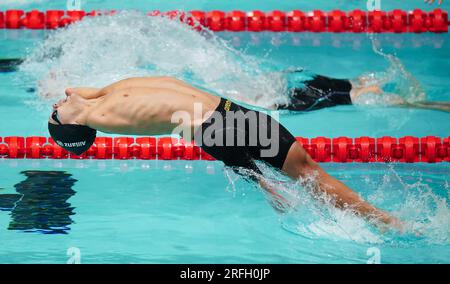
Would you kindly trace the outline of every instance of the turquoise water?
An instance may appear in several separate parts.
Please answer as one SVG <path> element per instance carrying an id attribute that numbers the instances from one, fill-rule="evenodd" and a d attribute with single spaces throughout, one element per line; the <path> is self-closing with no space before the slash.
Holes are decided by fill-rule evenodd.
<path id="1" fill-rule="evenodd" d="M 302 201 L 296 211 L 281 216 L 269 206 L 259 189 L 226 170 L 220 162 L 148 161 L 68 161 L 0 160 L 0 263 L 67 263 L 67 249 L 74 247 L 81 251 L 81 263 L 365 263 L 371 259 L 369 248 L 379 249 L 381 263 L 448 263 L 450 253 L 449 164 L 324 164 L 325 169 L 345 182 L 374 204 L 399 216 L 422 235 L 388 233 L 382 234 L 358 218 L 314 202 L 305 205 L 304 191 L 297 184 L 287 183 L 283 188 L 293 201 Z M 273 99 L 282 99 L 283 80 L 278 78 L 280 70 L 302 67 L 321 74 L 343 78 L 354 78 L 366 72 L 390 79 L 402 86 L 399 94 L 412 101 L 419 89 L 424 91 L 428 100 L 448 101 L 450 51 L 449 34 L 397 35 L 380 35 L 372 39 L 365 35 L 242 33 L 220 33 L 219 38 L 202 36 L 174 23 L 149 19 L 134 13 L 84 22 L 80 26 L 57 32 L 0 30 L 1 58 L 28 58 L 19 71 L 0 74 L 0 136 L 47 136 L 46 125 L 50 105 L 67 85 L 100 86 L 127 76 L 169 74 L 185 78 L 237 99 L 244 94 L 263 107 Z M 281 113 L 279 119 L 296 136 L 312 137 L 363 136 L 448 136 L 450 132 L 450 113 L 388 107 L 367 96 L 356 106 L 339 107 L 303 114 Z M 209 1 L 161 1 L 151 7 L 140 1 L 90 1 L 84 4 L 87 10 L 101 8 L 172 9 L 176 8 L 197 9 L 302 9 L 364 8 L 363 1 L 317 1 L 299 6 L 295 1 L 236 1 Z M 388 1 L 384 9 L 426 7 L 421 1 Z M 61 2 L 43 1 L 33 4 L 23 3 L 22 9 L 65 8 Z M 396 55 L 402 65 L 393 64 L 372 50 L 374 42 L 378 42 L 383 53 Z M 18 6 L 20 2 L 1 1 L 0 10 Z M 50 98 L 39 98 L 38 93 L 51 92 Z M 142 26 L 151 26 L 151 31 L 138 30 Z M 399 71 L 404 66 L 409 76 Z M 57 75 L 48 77 L 49 71 Z M 413 84 L 420 81 L 420 88 Z"/>
<path id="2" fill-rule="evenodd" d="M 52 161 L 2 161 L 2 194 L 15 194 L 14 185 L 26 179 L 20 172 L 26 170 L 65 170 L 78 180 L 73 187 L 74 192 L 66 207 L 72 208 L 70 218 L 74 222 L 67 227 L 66 234 L 45 234 L 6 229 L 18 221 L 6 212 L 0 212 L 1 239 L 0 262 L 5 263 L 65 263 L 68 259 L 66 252 L 69 247 L 76 247 L 81 250 L 81 263 L 293 263 L 367 263 L 367 249 L 374 247 L 380 250 L 382 263 L 448 263 L 448 226 L 448 208 L 434 216 L 425 237 L 418 238 L 412 237 L 382 236 L 355 219 L 340 219 L 339 226 L 349 226 L 345 229 L 352 237 L 330 225 L 319 233 L 303 235 L 289 230 L 293 223 L 287 219 L 285 227 L 280 225 L 281 216 L 277 215 L 267 203 L 259 190 L 240 181 L 235 184 L 236 189 L 231 188 L 219 162 L 148 162 L 94 161 L 90 162 L 66 161 L 61 163 Z M 432 196 L 425 197 L 429 188 L 438 197 L 444 199 L 448 193 L 448 184 L 445 176 L 448 172 L 448 166 L 430 165 L 395 165 L 393 173 L 386 165 L 331 165 L 324 165 L 330 172 L 359 190 L 374 203 L 388 209 L 397 209 L 402 205 L 405 211 L 414 211 L 414 206 L 421 205 L 422 217 L 426 217 L 426 202 L 433 203 Z M 416 194 L 421 190 L 424 197 L 407 197 L 408 190 Z M 421 185 L 405 189 L 401 183 L 414 184 L 420 181 Z M 403 181 L 396 180 L 396 173 Z M 415 204 L 407 203 L 415 200 Z"/>

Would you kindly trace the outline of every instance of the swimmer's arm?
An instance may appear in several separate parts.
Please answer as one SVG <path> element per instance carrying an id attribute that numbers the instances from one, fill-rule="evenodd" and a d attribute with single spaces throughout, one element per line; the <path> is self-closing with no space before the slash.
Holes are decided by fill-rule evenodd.
<path id="1" fill-rule="evenodd" d="M 290 150 L 282 169 L 287 175 L 294 179 L 299 179 L 305 186 L 311 190 L 313 194 L 318 194 L 320 197 L 324 192 L 325 195 L 333 198 L 335 207 L 342 209 L 350 208 L 359 215 L 364 217 L 369 220 L 374 221 L 383 231 L 388 226 L 395 228 L 401 231 L 403 226 L 401 221 L 394 217 L 370 204 L 364 200 L 356 193 L 343 183 L 325 172 L 319 164 L 314 161 L 311 157 L 299 143 L 294 143 Z"/>
<path id="2" fill-rule="evenodd" d="M 259 176 L 258 181 L 258 182 L 261 187 L 265 192 L 269 194 L 269 200 L 270 204 L 274 209 L 280 213 L 285 213 L 291 206 L 287 199 L 278 193 L 277 194 L 277 189 L 269 183 L 263 178 Z"/>
<path id="3" fill-rule="evenodd" d="M 67 97 L 75 93 L 87 99 L 93 99 L 98 98 L 122 89 L 134 88 L 155 87 L 155 83 L 162 82 L 171 82 L 177 79 L 170 77 L 161 77 L 139 77 L 124 79 L 104 87 L 100 89 L 99 88 L 85 87 L 69 88 L 65 90 Z"/>
<path id="4" fill-rule="evenodd" d="M 325 192 L 326 195 L 334 197 L 336 207 L 342 209 L 350 208 L 362 216 L 371 221 L 375 221 L 375 224 L 383 231 L 390 227 L 402 231 L 403 229 L 403 225 L 401 221 L 387 213 L 370 204 L 364 200 L 355 192 L 343 183 L 325 172 L 317 163 L 315 169 L 318 174 L 317 180 L 318 182 L 316 190 L 319 192 Z"/>
<path id="5" fill-rule="evenodd" d="M 103 88 L 100 92 L 104 94 L 111 93 L 115 91 L 123 89 L 136 88 L 162 88 L 160 87 L 169 88 L 175 85 L 180 86 L 178 85 L 183 85 L 184 87 L 188 87 L 192 88 L 193 87 L 173 77 L 167 76 L 157 76 L 155 77 L 135 77 L 121 80 Z"/>
<path id="6" fill-rule="evenodd" d="M 101 93 L 101 90 L 97 88 L 85 87 L 80 87 L 76 88 L 68 88 L 65 90 L 66 96 L 71 96 L 69 95 L 75 94 L 79 95 L 86 99 L 94 99 L 99 97 L 103 95 L 105 95 Z"/>

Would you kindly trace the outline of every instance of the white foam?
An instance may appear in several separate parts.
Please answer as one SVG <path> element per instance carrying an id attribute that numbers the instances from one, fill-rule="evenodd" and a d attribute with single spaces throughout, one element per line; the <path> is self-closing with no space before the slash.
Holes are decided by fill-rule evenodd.
<path id="1" fill-rule="evenodd" d="M 169 75 L 184 79 L 225 96 L 253 103 L 265 108 L 286 99 L 283 95 L 286 85 L 281 74 L 269 73 L 263 70 L 264 62 L 260 59 L 248 56 L 231 48 L 227 43 L 210 32 L 200 33 L 179 22 L 160 17 L 148 17 L 138 12 L 125 11 L 113 16 L 88 18 L 65 29 L 54 32 L 45 41 L 32 51 L 20 68 L 21 72 L 32 81 L 39 80 L 38 90 L 41 96 L 54 99 L 63 95 L 64 88 L 71 86 L 83 86 L 102 87 L 120 79 L 137 76 Z"/>
<path id="2" fill-rule="evenodd" d="M 390 83 L 396 85 L 393 91 L 380 94 L 373 94 L 367 93 L 362 95 L 353 102 L 358 105 L 392 105 L 406 102 L 408 103 L 412 103 L 426 100 L 426 94 L 420 83 L 406 68 L 399 58 L 393 54 L 387 54 L 378 46 L 380 45 L 375 35 L 368 35 L 372 42 L 373 51 L 384 58 L 389 63 L 389 67 L 384 72 L 367 72 L 359 77 L 364 80 L 361 86 L 365 86 L 365 87 L 373 85 L 383 86 Z"/>
<path id="3" fill-rule="evenodd" d="M 440 196 L 432 190 L 428 184 L 423 182 L 421 176 L 417 177 L 417 181 L 409 185 L 400 174 L 389 164 L 382 176 L 364 173 L 359 178 L 355 172 L 349 179 L 360 179 L 360 188 L 369 189 L 369 195 L 366 197 L 367 201 L 379 208 L 383 208 L 404 222 L 405 226 L 402 233 L 393 230 L 382 233 L 375 226 L 356 215 L 354 211 L 349 208 L 343 210 L 335 207 L 331 198 L 314 190 L 316 176 L 312 176 L 296 182 L 290 180 L 279 172 L 263 164 L 258 163 L 259 168 L 264 174 L 264 178 L 278 194 L 283 196 L 284 208 L 289 208 L 287 212 L 280 215 L 283 228 L 293 233 L 312 239 L 326 239 L 338 241 L 351 241 L 359 243 L 400 245 L 408 247 L 422 243 L 446 245 L 450 243 L 450 209 L 447 198 Z M 247 170 L 242 170 L 242 174 L 251 174 Z M 449 193 L 448 182 L 445 191 Z M 267 197 L 270 201 L 271 195 L 267 193 Z"/>
<path id="4" fill-rule="evenodd" d="M 284 213 L 280 215 L 282 226 L 289 231 L 307 238 L 317 239 L 318 238 L 324 239 L 353 241 L 359 243 L 363 243 L 378 244 L 383 242 L 383 238 L 376 229 L 372 225 L 361 218 L 355 215 L 354 211 L 348 209 L 344 210 L 338 209 L 333 205 L 334 203 L 330 197 L 320 193 L 313 193 L 316 185 L 316 176 L 312 176 L 296 181 L 292 181 L 279 172 L 264 164 L 258 162 L 258 166 L 264 174 L 264 179 L 276 193 L 282 196 L 282 207 L 288 209 Z M 270 194 L 266 194 L 269 201 L 274 197 Z M 246 170 L 240 170 L 244 174 L 251 174 Z"/>

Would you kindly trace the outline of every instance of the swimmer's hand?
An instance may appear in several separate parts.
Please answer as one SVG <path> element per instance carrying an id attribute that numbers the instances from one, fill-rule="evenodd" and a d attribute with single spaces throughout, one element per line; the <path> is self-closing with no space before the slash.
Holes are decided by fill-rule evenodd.
<path id="1" fill-rule="evenodd" d="M 400 234 L 411 234 L 416 236 L 417 237 L 423 237 L 425 236 L 425 232 L 421 229 L 413 228 L 411 226 L 407 226 L 407 223 L 397 218 L 390 216 L 390 220 L 390 224 L 382 223 L 377 224 L 378 227 L 381 233 L 385 233 L 389 231 L 393 231 Z"/>
<path id="2" fill-rule="evenodd" d="M 278 194 L 276 194 L 271 196 L 269 202 L 274 209 L 279 213 L 285 213 L 293 209 L 292 205 L 289 202 L 289 201 L 282 196 Z"/>
<path id="3" fill-rule="evenodd" d="M 403 235 L 406 231 L 406 224 L 402 221 L 401 220 L 386 213 L 384 213 L 378 221 L 382 221 L 380 222 L 376 222 L 376 224 L 379 229 L 381 233 L 385 233 L 387 231 L 391 231 L 393 230 Z"/>
<path id="4" fill-rule="evenodd" d="M 424 0 L 425 3 L 430 4 L 432 4 L 436 1 L 434 0 Z M 438 3 L 440 6 L 443 2 L 443 0 L 439 0 Z"/>
<path id="5" fill-rule="evenodd" d="M 287 212 L 294 207 L 287 199 L 277 192 L 277 189 L 263 178 L 259 177 L 259 183 L 263 190 L 264 189 L 267 194 L 268 192 L 268 196 L 267 198 L 271 206 L 279 213 L 285 213 Z"/>

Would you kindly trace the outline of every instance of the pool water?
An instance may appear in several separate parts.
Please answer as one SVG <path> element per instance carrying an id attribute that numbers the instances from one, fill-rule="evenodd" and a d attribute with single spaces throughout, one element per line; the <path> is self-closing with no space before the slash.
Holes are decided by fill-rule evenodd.
<path id="1" fill-rule="evenodd" d="M 356 218 L 334 216 L 336 221 L 330 224 L 318 217 L 309 223 L 301 222 L 305 216 L 279 216 L 268 204 L 259 190 L 241 181 L 236 181 L 232 187 L 219 162 L 107 161 L 19 161 L 2 161 L 2 186 L 1 195 L 21 193 L 28 196 L 31 189 L 22 185 L 28 179 L 22 171 L 67 171 L 75 181 L 71 192 L 68 188 L 59 205 L 48 206 L 50 197 L 35 195 L 35 210 L 19 210 L 23 201 L 16 202 L 14 209 L 0 212 L 1 239 L 2 243 L 0 258 L 1 263 L 64 263 L 69 259 L 65 252 L 73 246 L 81 250 L 81 263 L 366 263 L 370 256 L 366 254 L 369 248 L 379 249 L 382 263 L 448 263 L 448 205 L 445 201 L 448 196 L 448 168 L 437 165 L 396 165 L 391 169 L 385 165 L 325 165 L 326 169 L 358 190 L 373 203 L 406 215 L 421 214 L 417 219 L 426 218 L 425 235 L 420 237 L 408 236 L 382 235 Z M 45 216 L 45 210 L 53 210 L 51 214 L 38 221 L 32 214 Z M 306 224 L 310 227 L 307 232 L 293 229 Z M 47 228 L 52 222 L 66 224 L 57 228 Z M 46 230 L 24 230 L 27 226 Z M 435 202 L 434 198 L 443 199 L 444 205 Z"/>
<path id="2" fill-rule="evenodd" d="M 390 232 L 382 234 L 370 225 L 346 212 L 309 200 L 302 188 L 293 182 L 286 182 L 283 186 L 290 199 L 297 204 L 296 210 L 283 215 L 274 211 L 258 188 L 226 170 L 220 162 L 152 161 L 96 161 L 10 160 L 0 159 L 0 263 L 65 263 L 71 259 L 71 250 L 80 251 L 82 263 L 363 263 L 373 260 L 373 251 L 379 253 L 381 263 L 448 263 L 450 254 L 449 163 L 431 164 L 323 164 L 326 170 L 349 185 L 372 203 L 407 221 L 412 230 L 403 235 Z M 66 86 L 81 85 L 99 86 L 133 75 L 175 75 L 236 99 L 248 94 L 257 105 L 264 106 L 281 97 L 284 80 L 279 78 L 281 70 L 301 67 L 320 74 L 342 78 L 354 78 L 366 72 L 389 78 L 400 86 L 400 94 L 411 101 L 422 89 L 429 101 L 448 101 L 450 47 L 449 34 L 380 35 L 374 36 L 345 34 L 235 33 L 219 33 L 215 36 L 203 36 L 176 23 L 146 18 L 140 14 L 124 13 L 113 17 L 89 20 L 61 32 L 0 30 L 1 58 L 27 58 L 26 62 L 15 72 L 0 73 L 0 136 L 48 136 L 46 125 L 50 105 Z M 450 132 L 450 113 L 388 107 L 367 97 L 355 106 L 344 106 L 302 114 L 274 113 L 294 135 L 306 137 L 371 136 L 448 136 Z M 83 4 L 85 9 L 175 9 L 282 9 L 365 9 L 364 1 L 316 1 L 299 5 L 292 1 L 243 1 L 239 2 L 216 1 L 165 1 L 152 8 L 140 1 L 89 1 Z M 65 8 L 63 4 L 52 1 L 2 1 L 0 9 L 19 7 L 25 9 Z M 426 7 L 421 1 L 388 1 L 382 9 Z M 384 53 L 393 55 L 401 64 L 389 60 L 373 50 L 374 45 Z M 37 93 L 49 93 L 51 98 L 40 98 Z M 283 178 L 271 172 L 274 180 Z M 148 31 L 139 27 L 152 27 Z"/>

